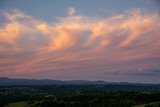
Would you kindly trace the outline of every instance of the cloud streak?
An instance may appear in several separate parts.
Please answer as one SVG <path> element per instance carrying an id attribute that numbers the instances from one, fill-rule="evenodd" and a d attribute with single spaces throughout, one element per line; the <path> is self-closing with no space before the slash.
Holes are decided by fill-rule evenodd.
<path id="1" fill-rule="evenodd" d="M 1 76 L 19 77 L 18 76 L 29 78 L 41 78 L 44 74 L 46 78 L 69 79 L 69 77 L 74 77 L 71 79 L 93 79 L 91 78 L 98 79 L 104 74 L 108 74 L 106 76 L 100 79 L 107 80 L 111 80 L 108 75 L 113 75 L 121 77 L 121 81 L 128 81 L 123 79 L 123 75 L 130 75 L 135 76 L 135 74 L 140 74 L 145 75 L 148 70 L 160 65 L 160 35 L 159 37 L 160 29 L 160 17 L 158 13 L 150 13 L 144 10 L 138 9 L 132 9 L 123 13 L 103 18 L 99 17 L 95 17 L 87 16 L 80 14 L 76 13 L 75 8 L 69 8 L 69 15 L 64 17 L 59 17 L 57 21 L 52 23 L 48 23 L 25 14 L 24 12 L 17 10 L 7 11 L 3 11 L 3 16 L 7 20 L 2 24 L 0 26 L 0 75 Z M 115 73 L 110 73 L 113 71 L 119 71 L 123 71 L 120 75 Z M 142 72 L 136 70 L 138 69 L 144 70 Z M 158 78 L 156 82 L 160 81 Z M 116 80 L 116 77 L 113 78 Z M 82 78 L 78 77 L 81 76 Z"/>

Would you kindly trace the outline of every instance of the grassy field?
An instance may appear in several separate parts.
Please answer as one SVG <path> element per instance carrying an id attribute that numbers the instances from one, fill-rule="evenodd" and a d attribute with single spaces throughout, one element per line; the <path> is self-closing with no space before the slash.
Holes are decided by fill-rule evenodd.
<path id="1" fill-rule="evenodd" d="M 98 87 L 94 85 L 85 85 L 87 86 L 79 85 L 66 85 L 62 86 L 52 85 L 37 85 L 35 86 L 10 86 L 0 87 L 0 107 L 51 107 L 55 107 L 59 106 L 64 107 L 64 106 L 69 107 L 85 107 L 83 106 L 92 107 L 143 107 L 160 107 L 160 93 L 156 88 L 152 91 L 146 91 L 145 88 L 147 87 L 132 86 L 128 85 L 124 86 L 118 85 L 103 85 L 99 87 Z M 129 89 L 132 89 L 135 87 L 143 91 L 132 91 Z M 126 91 L 123 91 L 119 90 L 118 92 L 118 89 L 123 89 L 126 88 Z M 155 88 L 154 87 L 153 85 L 150 89 L 151 89 Z M 152 104 L 150 105 L 152 106 L 148 106 L 148 103 Z M 112 89 L 108 90 L 108 88 L 109 87 Z M 153 102 L 158 102 L 156 103 L 151 103 Z"/>
<path id="2" fill-rule="evenodd" d="M 23 101 L 24 102 L 11 103 L 4 107 L 26 107 L 27 104 Z M 145 104 L 133 106 L 133 107 L 160 107 L 159 104 L 160 102 L 155 102 L 153 103 Z M 148 105 L 149 106 L 147 106 L 147 105 Z"/>
<path id="3" fill-rule="evenodd" d="M 137 105 L 133 107 L 160 107 L 160 102 L 154 102 L 152 103 L 140 105 Z"/>
<path id="4" fill-rule="evenodd" d="M 4 107 L 26 107 L 27 104 L 23 101 L 24 102 L 11 103 Z M 153 103 L 145 104 L 133 106 L 133 107 L 159 107 L 159 104 L 160 102 L 155 102 Z M 149 106 L 147 106 L 147 105 L 148 105 Z"/>
<path id="5" fill-rule="evenodd" d="M 19 102 L 15 103 L 10 103 L 6 106 L 4 107 L 25 107 L 26 105 L 26 103 L 24 102 Z"/>

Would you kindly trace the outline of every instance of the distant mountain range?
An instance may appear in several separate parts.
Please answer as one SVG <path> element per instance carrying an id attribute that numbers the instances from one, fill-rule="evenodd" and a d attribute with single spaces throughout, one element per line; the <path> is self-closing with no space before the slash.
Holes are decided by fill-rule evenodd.
<path id="1" fill-rule="evenodd" d="M 6 77 L 0 77 L 0 86 L 6 86 L 21 85 L 70 85 L 68 84 L 77 85 L 87 85 L 94 84 L 103 85 L 107 83 L 108 82 L 102 81 L 95 81 L 79 80 L 74 80 L 66 81 L 58 80 L 42 79 L 21 79 L 13 78 L 15 79 Z"/>
<path id="2" fill-rule="evenodd" d="M 66 81 L 58 80 L 42 79 L 21 79 L 4 77 L 0 77 L 0 86 L 8 86 L 23 85 L 99 85 L 114 84 L 136 84 L 136 85 L 138 84 L 143 85 L 139 83 L 135 83 L 119 82 L 110 82 L 100 81 L 96 81 L 80 80 L 72 80 Z M 159 83 L 158 85 L 160 85 Z"/>

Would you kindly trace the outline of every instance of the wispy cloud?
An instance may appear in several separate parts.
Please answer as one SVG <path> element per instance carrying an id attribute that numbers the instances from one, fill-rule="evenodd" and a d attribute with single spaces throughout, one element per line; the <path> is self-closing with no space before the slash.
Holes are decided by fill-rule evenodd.
<path id="1" fill-rule="evenodd" d="M 138 9 L 133 9 L 120 14 L 115 15 L 103 18 L 99 17 L 93 17 L 80 14 L 76 12 L 75 8 L 69 8 L 68 16 L 64 17 L 59 17 L 57 21 L 52 23 L 48 23 L 30 16 L 19 10 L 3 11 L 3 14 L 7 20 L 2 24 L 0 26 L 0 76 L 15 76 L 22 75 L 20 76 L 35 75 L 46 75 L 50 76 L 50 74 L 58 76 L 63 75 L 63 77 L 68 76 L 78 77 L 79 74 L 83 76 L 87 73 L 91 76 L 100 75 L 106 72 L 115 71 L 119 69 L 123 71 L 125 75 L 133 74 L 129 72 L 134 72 L 135 68 L 150 69 L 160 65 L 160 21 L 160 17 L 158 13 L 150 13 L 144 10 Z"/>

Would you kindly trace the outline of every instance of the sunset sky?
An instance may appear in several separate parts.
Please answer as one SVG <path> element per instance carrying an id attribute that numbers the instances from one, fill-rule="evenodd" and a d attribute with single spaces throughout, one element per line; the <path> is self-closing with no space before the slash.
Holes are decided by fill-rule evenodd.
<path id="1" fill-rule="evenodd" d="M 160 83 L 160 4 L 159 0 L 0 0 L 0 77 L 46 79 L 73 80 L 103 80 L 109 82 L 130 82 L 153 83 Z"/>

